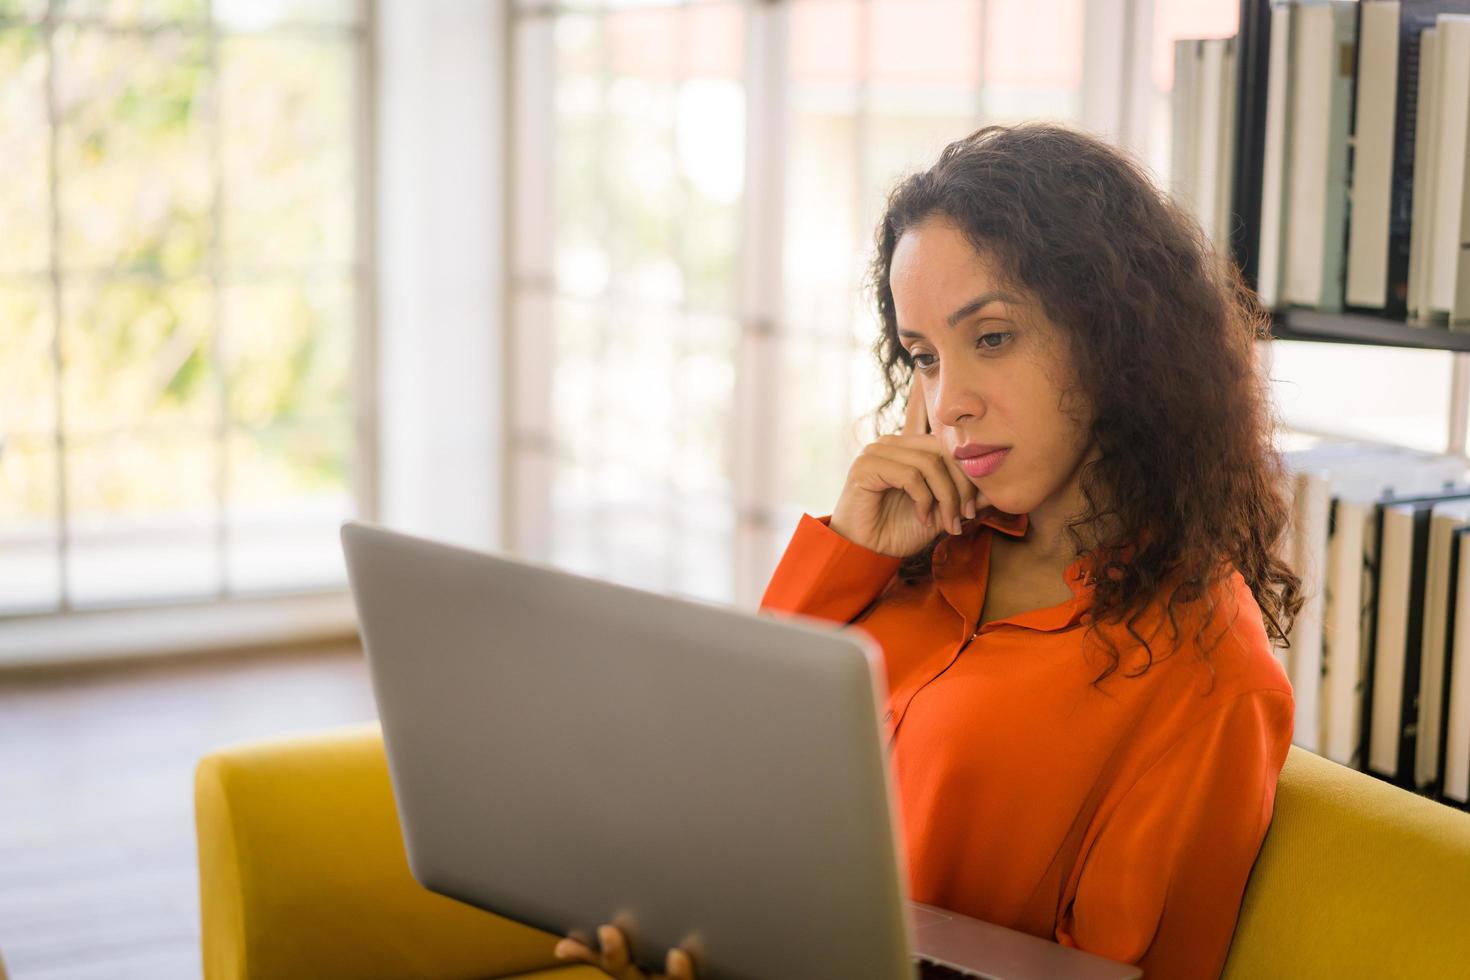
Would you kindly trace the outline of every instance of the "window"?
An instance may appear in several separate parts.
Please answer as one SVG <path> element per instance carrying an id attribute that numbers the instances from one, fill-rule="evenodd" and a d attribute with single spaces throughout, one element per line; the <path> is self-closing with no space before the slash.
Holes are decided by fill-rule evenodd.
<path id="1" fill-rule="evenodd" d="M 36 612 L 342 586 L 336 523 L 356 510 L 355 382 L 364 277 L 359 197 L 364 26 L 356 0 L 0 0 L 0 219 L 8 243 L 0 260 L 0 612 Z"/>
<path id="2" fill-rule="evenodd" d="M 1081 114 L 1084 0 L 1022 5 L 971 0 L 838 0 L 551 3 L 522 0 L 514 12 L 512 252 L 512 548 L 588 574 L 710 600 L 754 603 L 800 511 L 829 511 L 853 454 L 869 437 L 852 424 L 878 403 L 878 375 L 865 348 L 875 324 L 859 290 L 877 206 L 892 181 L 981 124 L 1041 116 L 1077 121 Z"/>

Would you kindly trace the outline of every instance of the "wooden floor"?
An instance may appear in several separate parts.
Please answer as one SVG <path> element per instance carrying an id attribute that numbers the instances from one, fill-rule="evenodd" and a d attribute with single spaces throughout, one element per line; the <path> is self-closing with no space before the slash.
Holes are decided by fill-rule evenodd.
<path id="1" fill-rule="evenodd" d="M 197 758 L 216 745 L 258 736 L 367 720 L 376 716 L 364 663 L 356 646 L 107 668 L 64 674 L 0 677 L 0 952 L 13 980 L 167 980 L 200 977 L 198 892 L 192 805 L 192 773 Z"/>

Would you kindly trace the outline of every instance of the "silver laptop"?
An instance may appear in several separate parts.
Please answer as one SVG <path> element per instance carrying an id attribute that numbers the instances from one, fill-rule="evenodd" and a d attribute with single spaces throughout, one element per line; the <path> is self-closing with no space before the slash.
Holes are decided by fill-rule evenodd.
<path id="1" fill-rule="evenodd" d="M 626 933 L 636 961 L 658 971 L 669 946 L 689 949 L 701 980 L 908 980 L 924 962 L 926 974 L 1037 980 L 1062 977 L 1119 980 L 1141 976 L 1138 969 L 908 899 L 878 710 L 884 695 L 880 652 L 868 636 L 808 617 L 757 615 L 581 576 L 536 563 L 443 544 L 349 521 L 342 538 L 411 871 L 423 887 L 558 935 L 576 935 L 596 948 L 595 927 L 612 921 Z"/>

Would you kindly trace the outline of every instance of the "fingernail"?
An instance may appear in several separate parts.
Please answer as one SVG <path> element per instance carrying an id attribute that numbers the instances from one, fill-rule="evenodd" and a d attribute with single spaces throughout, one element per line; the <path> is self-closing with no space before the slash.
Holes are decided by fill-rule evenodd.
<path id="1" fill-rule="evenodd" d="M 966 519 L 973 519 L 976 515 L 976 506 L 974 501 L 966 501 L 964 508 Z"/>
<path id="2" fill-rule="evenodd" d="M 952 522 L 952 533 L 958 536 L 961 532 L 961 518 L 957 515 Z"/>

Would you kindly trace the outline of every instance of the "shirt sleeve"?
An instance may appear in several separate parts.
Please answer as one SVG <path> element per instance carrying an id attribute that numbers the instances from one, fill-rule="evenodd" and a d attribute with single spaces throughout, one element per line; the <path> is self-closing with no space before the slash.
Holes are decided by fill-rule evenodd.
<path id="1" fill-rule="evenodd" d="M 1190 727 L 1133 785 L 1110 814 L 1084 855 L 1075 893 L 1057 923 L 1057 942 L 1141 967 L 1147 980 L 1218 977 L 1224 966 L 1248 878 L 1271 820 L 1277 779 L 1291 743 L 1293 703 L 1289 692 L 1269 688 L 1238 694 Z"/>
<path id="2" fill-rule="evenodd" d="M 815 517 L 804 513 L 766 588 L 758 610 L 796 613 L 847 624 L 870 603 L 890 581 L 902 563 L 901 559 L 873 551 L 850 540 L 830 529 L 830 515 Z"/>

